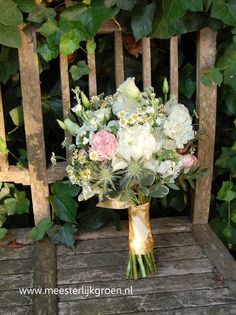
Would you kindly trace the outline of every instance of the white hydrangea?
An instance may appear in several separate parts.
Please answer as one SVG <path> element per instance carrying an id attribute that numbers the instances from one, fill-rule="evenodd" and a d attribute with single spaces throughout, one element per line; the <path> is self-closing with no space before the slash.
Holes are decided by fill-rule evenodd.
<path id="1" fill-rule="evenodd" d="M 112 165 L 114 170 L 122 169 L 126 167 L 128 162 L 132 160 L 136 161 L 142 158 L 144 161 L 150 160 L 152 156 L 157 150 L 158 146 L 156 141 L 154 137 L 151 133 L 151 129 L 150 125 L 134 125 L 118 132 L 118 144 L 115 156 L 112 161 Z"/>
<path id="2" fill-rule="evenodd" d="M 187 108 L 184 105 L 180 104 L 176 104 L 178 105 L 173 105 L 169 107 L 167 111 L 169 115 L 164 124 L 164 131 L 165 135 L 174 140 L 175 140 L 177 149 L 178 148 L 183 148 L 186 143 L 190 140 L 194 138 L 194 131 L 192 125 L 192 119 Z"/>
<path id="3" fill-rule="evenodd" d="M 145 168 L 152 170 L 155 174 L 156 173 L 160 174 L 162 178 L 165 178 L 171 176 L 169 182 L 174 182 L 174 181 L 178 176 L 182 168 L 182 164 L 181 160 L 179 161 L 174 161 L 170 160 L 160 161 L 152 159 L 153 160 L 148 161 L 144 164 Z"/>

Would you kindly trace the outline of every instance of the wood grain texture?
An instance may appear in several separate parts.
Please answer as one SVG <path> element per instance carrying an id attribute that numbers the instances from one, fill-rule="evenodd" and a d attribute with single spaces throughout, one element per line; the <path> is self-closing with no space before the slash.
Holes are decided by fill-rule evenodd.
<path id="1" fill-rule="evenodd" d="M 33 314 L 32 306 L 19 306 L 15 307 L 11 307 L 1 308 L 0 306 L 0 315 L 31 315 Z"/>
<path id="2" fill-rule="evenodd" d="M 208 222 L 211 193 L 212 175 L 213 171 L 214 153 L 215 138 L 216 116 L 217 88 L 215 82 L 210 88 L 201 83 L 201 74 L 208 69 L 214 66 L 216 55 L 216 31 L 209 28 L 204 28 L 199 33 L 197 44 L 197 96 L 196 100 L 199 119 L 199 129 L 207 132 L 207 136 L 202 136 L 202 140 L 199 141 L 198 156 L 199 163 L 202 167 L 207 168 L 208 175 L 200 178 L 197 180 L 196 184 L 193 215 L 193 224 L 203 224 Z"/>
<path id="3" fill-rule="evenodd" d="M 0 261 L 3 260 L 8 260 L 23 259 L 32 257 L 33 252 L 33 248 L 31 245 L 27 245 L 20 248 L 15 248 L 5 247 L 0 247 Z"/>
<path id="4" fill-rule="evenodd" d="M 126 279 L 125 273 L 126 269 L 126 264 L 116 266 L 104 266 L 89 268 L 78 268 L 74 267 L 74 269 L 62 269 L 58 270 L 58 284 L 74 284 L 83 282 L 84 283 L 91 283 L 97 281 L 99 278 L 99 281 L 113 281 L 122 280 Z M 213 267 L 210 261 L 206 257 L 201 259 L 194 259 L 178 261 L 159 262 L 157 266 L 158 270 L 154 277 L 193 274 L 207 273 L 212 272 Z"/>
<path id="5" fill-rule="evenodd" d="M 26 259 L 8 260 L 4 260 L 0 261 L 0 275 L 6 275 L 21 274 L 25 274 L 29 273 L 33 271 L 33 263 L 32 258 L 28 258 L 30 259 Z"/>
<path id="6" fill-rule="evenodd" d="M 3 143 L 6 147 L 6 138 L 5 123 L 4 118 L 3 105 L 1 89 L 1 84 L 0 87 L 0 137 L 3 142 Z M 5 172 L 7 171 L 9 166 L 8 163 L 8 158 L 7 153 L 0 152 L 0 172 Z"/>
<path id="7" fill-rule="evenodd" d="M 89 74 L 89 78 L 88 82 L 89 86 L 89 97 L 96 95 L 97 95 L 97 85 L 96 70 L 96 66 L 95 53 L 91 53 L 93 54 L 87 54 L 87 58 L 88 66 L 90 71 Z"/>
<path id="8" fill-rule="evenodd" d="M 41 99 L 40 82 L 38 58 L 36 44 L 36 35 L 34 30 L 23 28 L 21 31 L 22 46 L 19 50 L 19 60 L 21 83 L 25 129 L 28 158 L 31 190 L 35 222 L 36 224 L 45 217 L 50 216 L 50 212 L 48 198 L 49 193 L 46 166 L 46 161 L 44 137 Z"/>
<path id="9" fill-rule="evenodd" d="M 122 292 L 128 291 L 132 286 L 132 291 L 134 295 L 150 294 L 155 293 L 166 292 L 185 291 L 205 289 L 212 289 L 224 287 L 224 284 L 217 284 L 213 278 L 212 273 L 205 273 L 203 274 L 195 274 L 181 275 L 147 278 L 140 279 L 137 281 L 129 280 L 129 279 L 118 281 L 99 282 L 99 281 L 91 283 L 92 288 L 119 288 L 123 291 L 119 292 L 118 291 L 116 296 L 122 296 Z M 92 294 L 87 297 L 85 294 L 80 294 L 61 295 L 59 298 L 60 301 L 79 300 L 83 300 L 93 298 L 101 298 L 106 297 L 105 293 L 101 291 L 101 295 L 96 297 Z M 71 285 L 71 288 L 79 288 L 88 284 L 84 283 L 78 283 L 80 284 Z M 59 288 L 66 288 L 68 285 L 60 285 Z"/>
<path id="10" fill-rule="evenodd" d="M 142 66 L 143 84 L 143 88 L 148 87 L 146 86 L 151 86 L 152 82 L 151 77 L 151 49 L 150 38 L 148 37 L 146 37 L 142 39 Z"/>
<path id="11" fill-rule="evenodd" d="M 47 240 L 35 242 L 34 249 L 34 288 L 56 288 L 57 284 L 56 271 L 56 264 L 55 245 L 51 244 Z M 34 314 L 36 315 L 53 314 L 57 314 L 57 296 L 52 294 L 46 295 L 34 295 L 33 306 Z"/>
<path id="12" fill-rule="evenodd" d="M 121 31 L 116 31 L 114 34 L 114 46 L 115 60 L 115 77 L 116 87 L 118 87 L 124 80 L 124 63 L 123 52 L 122 33 Z"/>
<path id="13" fill-rule="evenodd" d="M 58 255 L 72 255 L 78 253 L 78 252 L 82 254 L 98 252 L 102 253 L 105 252 L 114 252 L 123 250 L 127 250 L 128 238 L 128 233 L 126 237 L 99 239 L 94 239 L 78 242 L 75 249 L 69 249 L 65 247 L 61 246 L 57 246 L 57 251 Z M 193 237 L 191 233 L 176 233 L 171 234 L 166 234 L 154 235 L 154 241 L 155 239 L 154 248 L 181 246 L 179 247 L 198 244 Z"/>
<path id="14" fill-rule="evenodd" d="M 170 42 L 170 94 L 173 96 L 175 96 L 177 101 L 178 101 L 178 92 L 179 84 L 178 75 L 179 77 L 178 68 L 178 36 L 173 36 L 175 37 L 171 37 Z"/>
<path id="15" fill-rule="evenodd" d="M 0 280 L 0 291 L 6 291 L 15 290 L 21 288 L 26 288 L 33 287 L 33 273 L 28 273 L 24 274 L 20 274 L 6 275 L 1 275 Z"/>
<path id="16" fill-rule="evenodd" d="M 17 306 L 32 305 L 32 295 L 30 296 L 20 294 L 18 290 L 13 290 L 9 291 L 0 291 L 0 303 L 1 307 Z"/>
<path id="17" fill-rule="evenodd" d="M 67 118 L 69 113 L 70 113 L 71 108 L 70 101 L 70 86 L 69 81 L 68 62 L 68 56 L 63 56 L 65 55 L 60 54 L 60 69 L 61 89 L 62 96 L 63 112 L 63 118 L 65 119 Z M 72 138 L 69 132 L 65 131 L 65 136 L 68 140 L 67 139 L 68 143 L 72 143 Z M 70 155 L 68 151 L 66 153 L 67 158 L 69 158 Z"/>
<path id="18" fill-rule="evenodd" d="M 115 297 L 109 297 L 101 299 L 93 299 L 81 301 L 65 302 L 59 303 L 59 315 L 69 314 L 71 315 L 78 314 L 78 309 L 82 315 L 93 315 L 116 314 L 122 314 L 126 312 L 134 313 L 138 311 L 146 311 L 146 312 L 154 310 L 158 313 L 158 311 L 164 310 L 168 311 L 172 309 L 184 307 L 205 306 L 218 305 L 228 303 L 234 303 L 235 301 L 227 288 L 221 288 L 213 290 L 202 290 L 175 292 L 165 292 L 146 295 L 147 294 L 129 296 Z"/>

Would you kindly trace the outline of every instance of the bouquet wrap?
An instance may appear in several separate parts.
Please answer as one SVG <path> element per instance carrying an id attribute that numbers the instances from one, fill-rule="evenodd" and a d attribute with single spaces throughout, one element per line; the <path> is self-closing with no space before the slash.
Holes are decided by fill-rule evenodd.
<path id="1" fill-rule="evenodd" d="M 150 204 L 146 203 L 138 206 L 131 206 L 129 209 L 129 252 L 136 255 L 144 255 L 149 253 L 153 251 L 154 244 L 154 240 L 152 234 L 150 222 L 149 212 Z"/>

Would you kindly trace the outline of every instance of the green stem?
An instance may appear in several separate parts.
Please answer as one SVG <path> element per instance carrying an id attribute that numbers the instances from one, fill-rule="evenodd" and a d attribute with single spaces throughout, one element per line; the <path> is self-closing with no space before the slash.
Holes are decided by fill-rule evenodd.
<path id="1" fill-rule="evenodd" d="M 142 257 L 142 255 L 137 255 L 137 257 L 139 264 L 142 276 L 142 277 L 146 277 L 146 273 Z M 144 256 L 145 258 L 145 255 Z"/>
<path id="2" fill-rule="evenodd" d="M 132 264 L 133 274 L 133 278 L 136 280 L 138 277 L 137 267 L 135 254 L 132 254 L 131 252 Z"/>

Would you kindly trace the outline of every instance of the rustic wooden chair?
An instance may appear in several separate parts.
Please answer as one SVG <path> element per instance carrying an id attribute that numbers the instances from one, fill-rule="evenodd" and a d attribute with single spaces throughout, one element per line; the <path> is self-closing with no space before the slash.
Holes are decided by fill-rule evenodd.
<path id="1" fill-rule="evenodd" d="M 112 227 L 105 228 L 100 231 L 80 235 L 79 247 L 73 250 L 57 247 L 44 240 L 17 250 L 0 247 L 0 314 L 21 314 L 34 310 L 34 314 L 58 314 L 57 295 L 36 295 L 33 301 L 20 296 L 16 288 L 30 286 L 34 286 L 49 287 L 77 285 L 91 282 L 94 286 L 111 285 L 121 287 L 133 285 L 134 297 L 124 296 L 100 299 L 81 300 L 77 297 L 61 296 L 59 304 L 59 314 L 102 314 L 104 309 L 109 313 L 118 312 L 124 314 L 130 313 L 141 314 L 146 311 L 150 314 L 175 314 L 175 310 L 179 310 L 179 314 L 236 314 L 236 307 L 234 295 L 236 290 L 236 269 L 234 260 L 208 225 L 214 152 L 216 117 L 216 104 L 217 90 L 216 86 L 206 87 L 200 81 L 201 72 L 214 65 L 216 52 L 216 32 L 208 28 L 204 28 L 198 33 L 197 44 L 197 109 L 199 116 L 199 127 L 208 131 L 207 140 L 199 142 L 198 157 L 200 164 L 208 169 L 208 176 L 197 180 L 192 211 L 189 217 L 153 219 L 153 230 L 156 235 L 159 261 L 157 276 L 132 282 L 122 278 L 123 272 L 120 266 L 114 266 L 114 258 L 119 265 L 121 252 L 127 247 L 127 229 L 118 232 Z M 20 170 L 9 164 L 6 153 L 0 155 L 0 181 L 19 183 L 31 187 L 33 210 L 36 225 L 42 218 L 51 216 L 48 199 L 49 191 L 48 184 L 63 178 L 65 174 L 64 164 L 53 169 L 46 166 L 39 70 L 35 31 L 31 29 L 21 29 L 22 45 L 19 52 L 20 73 L 27 148 L 29 165 L 28 169 Z M 114 33 L 115 77 L 117 86 L 124 81 L 124 69 L 122 39 L 122 32 L 112 19 L 104 24 L 99 33 Z M 170 41 L 170 84 L 171 94 L 178 96 L 178 37 L 172 37 Z M 70 91 L 68 71 L 68 60 L 66 56 L 60 55 L 61 86 L 64 118 L 70 110 Z M 143 85 L 151 85 L 151 62 L 150 39 L 145 37 L 142 41 Z M 95 54 L 88 55 L 89 75 L 89 96 L 97 94 Z M 2 98 L 0 94 L 0 135 L 6 143 Z M 104 270 L 100 264 L 101 259 L 111 263 Z M 20 235 L 26 231 L 21 229 Z M 102 259 L 99 251 L 103 252 Z"/>

